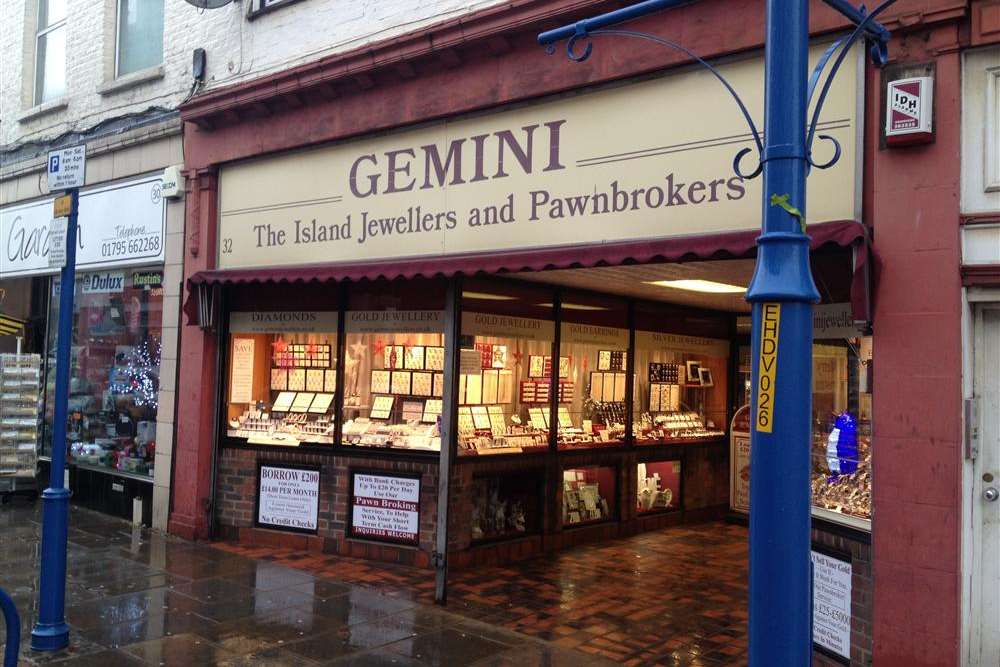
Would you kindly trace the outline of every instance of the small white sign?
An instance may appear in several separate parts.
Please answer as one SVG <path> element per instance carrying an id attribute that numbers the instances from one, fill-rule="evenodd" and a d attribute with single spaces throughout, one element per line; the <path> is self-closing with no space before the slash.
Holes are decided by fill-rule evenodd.
<path id="1" fill-rule="evenodd" d="M 419 513 L 420 479 L 408 477 L 355 473 L 353 479 L 352 534 L 357 537 L 415 544 L 419 543 Z"/>
<path id="2" fill-rule="evenodd" d="M 48 240 L 48 267 L 51 269 L 62 269 L 66 263 L 66 239 L 68 227 L 68 218 L 57 218 L 50 221 Z"/>
<path id="3" fill-rule="evenodd" d="M 338 313 L 334 311 L 238 311 L 230 313 L 230 333 L 253 334 L 335 333 L 338 328 Z"/>
<path id="4" fill-rule="evenodd" d="M 231 376 L 230 383 L 230 403 L 249 404 L 253 402 L 254 360 L 255 346 L 255 340 L 247 338 L 234 338 L 232 345 Z"/>
<path id="5" fill-rule="evenodd" d="M 852 587 L 852 566 L 849 562 L 812 551 L 813 575 L 813 640 L 815 644 L 849 660 L 851 655 L 851 609 Z"/>
<path id="6" fill-rule="evenodd" d="M 48 152 L 48 184 L 50 191 L 81 187 L 85 184 L 86 145 L 81 145 Z"/>
<path id="7" fill-rule="evenodd" d="M 316 470 L 304 469 L 272 465 L 261 465 L 259 475 L 257 524 L 263 527 L 315 532 L 318 527 L 318 516 L 320 473 Z"/>

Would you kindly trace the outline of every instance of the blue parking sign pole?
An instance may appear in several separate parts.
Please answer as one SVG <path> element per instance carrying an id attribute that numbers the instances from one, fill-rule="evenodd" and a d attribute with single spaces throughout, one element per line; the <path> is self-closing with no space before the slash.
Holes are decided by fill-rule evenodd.
<path id="1" fill-rule="evenodd" d="M 55 401 L 52 428 L 52 451 L 49 486 L 42 494 L 43 512 L 38 619 L 31 636 L 31 648 L 38 651 L 53 651 L 66 647 L 69 642 L 69 629 L 65 621 L 65 596 L 69 490 L 65 488 L 64 477 L 66 454 L 66 434 L 71 357 L 75 283 L 75 264 L 79 193 L 74 187 L 68 193 L 71 198 L 65 241 L 66 260 L 60 275 L 59 310 L 55 375 Z"/>

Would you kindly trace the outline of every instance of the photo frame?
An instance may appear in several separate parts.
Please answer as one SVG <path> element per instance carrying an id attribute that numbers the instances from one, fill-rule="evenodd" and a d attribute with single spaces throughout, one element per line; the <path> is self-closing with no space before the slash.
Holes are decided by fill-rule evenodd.
<path id="1" fill-rule="evenodd" d="M 544 374 L 545 365 L 543 356 L 529 355 L 529 371 L 528 376 L 531 378 L 539 378 L 544 377 L 545 373 Z"/>
<path id="2" fill-rule="evenodd" d="M 698 373 L 699 377 L 699 382 L 701 386 L 706 387 L 714 387 L 714 381 L 711 369 L 704 367 L 699 367 Z"/>
<path id="3" fill-rule="evenodd" d="M 700 362 L 696 361 L 686 361 L 685 367 L 688 385 L 699 386 L 701 385 L 701 383 L 699 374 Z"/>

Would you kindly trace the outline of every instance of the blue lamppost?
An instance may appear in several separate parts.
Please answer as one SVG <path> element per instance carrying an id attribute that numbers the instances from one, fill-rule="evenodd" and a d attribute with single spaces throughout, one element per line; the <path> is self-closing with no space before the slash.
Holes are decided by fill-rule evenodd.
<path id="1" fill-rule="evenodd" d="M 57 333 L 55 400 L 52 428 L 52 450 L 49 485 L 42 493 L 43 511 L 38 620 L 31 634 L 31 648 L 40 651 L 55 651 L 68 645 L 69 629 L 65 621 L 65 592 L 69 491 L 64 485 L 67 413 L 69 390 L 75 283 L 75 261 L 77 242 L 79 191 L 73 187 L 68 194 L 71 198 L 65 241 L 65 262 L 60 275 L 59 314 Z"/>
<path id="2" fill-rule="evenodd" d="M 806 181 L 810 168 L 827 168 L 838 162 L 841 147 L 833 137 L 818 135 L 835 146 L 834 158 L 823 164 L 814 163 L 811 150 L 819 115 L 833 79 L 846 54 L 862 35 L 872 41 L 872 56 L 880 66 L 885 62 L 889 32 L 873 20 L 896 0 L 887 0 L 869 14 L 843 0 L 823 0 L 856 24 L 853 32 L 826 51 L 810 77 L 808 66 L 808 0 L 767 0 L 765 58 L 765 132 L 762 138 L 740 97 L 716 69 L 685 48 L 660 37 L 611 27 L 691 0 L 649 0 L 625 8 L 540 34 L 538 42 L 549 47 L 565 38 L 569 57 L 579 62 L 590 56 L 593 36 L 614 35 L 647 39 L 680 50 L 709 69 L 731 93 L 749 125 L 760 160 L 753 172 L 743 172 L 739 163 L 754 150 L 746 147 L 735 156 L 734 171 L 746 179 L 763 174 L 763 222 L 758 244 L 756 269 L 746 297 L 752 303 L 752 392 L 749 613 L 749 659 L 751 667 L 804 666 L 812 664 L 811 530 L 810 489 L 812 328 L 813 304 L 819 300 L 809 265 L 809 240 L 805 229 Z M 810 100 L 830 59 L 833 63 L 820 91 L 811 119 L 807 118 Z"/>

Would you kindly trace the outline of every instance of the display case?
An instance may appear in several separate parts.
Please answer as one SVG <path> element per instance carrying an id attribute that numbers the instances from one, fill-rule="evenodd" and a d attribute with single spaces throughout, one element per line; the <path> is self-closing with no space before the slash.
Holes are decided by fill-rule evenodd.
<path id="1" fill-rule="evenodd" d="M 629 337 L 627 303 L 615 298 L 566 292 L 560 302 L 560 354 L 568 366 L 566 382 L 580 389 L 560 400 L 560 416 L 556 441 L 560 450 L 622 445 L 625 441 L 628 416 L 626 397 L 629 382 L 635 379 L 629 377 Z"/>
<path id="2" fill-rule="evenodd" d="M 245 439 L 248 444 L 297 446 L 301 444 L 333 444 L 335 428 L 334 407 L 337 382 L 337 343 L 338 315 L 336 311 L 239 311 L 230 313 L 228 324 L 228 371 L 225 391 L 227 436 Z"/>
<path id="3" fill-rule="evenodd" d="M 871 337 L 859 337 L 851 339 L 821 341 L 813 346 L 813 403 L 812 490 L 813 505 L 831 518 L 863 526 L 871 519 L 871 453 L 872 441 L 870 372 L 872 355 Z"/>
<path id="4" fill-rule="evenodd" d="M 705 441 L 724 437 L 726 419 L 729 342 L 725 340 L 644 329 L 635 332 L 636 378 L 633 413 L 633 434 L 637 445 L 648 445 Z M 652 323 L 652 319 L 647 312 L 646 323 Z"/>
<path id="5" fill-rule="evenodd" d="M 544 486 L 540 472 L 530 473 L 503 474 L 474 477 L 472 483 L 471 536 L 473 543 L 478 543 L 523 537 L 540 531 L 542 511 L 542 490 Z"/>
<path id="6" fill-rule="evenodd" d="M 681 477 L 682 464 L 680 460 L 669 460 L 665 461 L 643 462 L 637 464 L 636 510 L 638 514 L 645 514 L 677 510 L 681 508 Z"/>
<path id="7" fill-rule="evenodd" d="M 432 289 L 417 283 L 406 284 L 386 283 L 380 289 L 370 286 L 351 291 L 344 321 L 345 349 L 343 421 L 341 444 L 349 446 L 420 452 L 440 451 L 445 374 L 443 286 Z"/>
<path id="8" fill-rule="evenodd" d="M 560 404 L 571 399 L 577 389 L 568 378 L 568 360 L 560 358 L 553 362 L 552 349 L 554 334 L 551 297 L 547 292 L 524 286 L 466 281 L 462 296 L 462 320 L 459 356 L 458 417 L 457 425 L 459 454 L 463 456 L 547 451 L 551 426 L 551 402 L 554 394 Z M 557 413 L 556 420 L 567 419 Z"/>
<path id="9" fill-rule="evenodd" d="M 562 511 L 562 523 L 564 527 L 570 527 L 597 523 L 614 519 L 616 510 L 617 468 L 597 466 L 583 466 L 563 470 Z"/>

